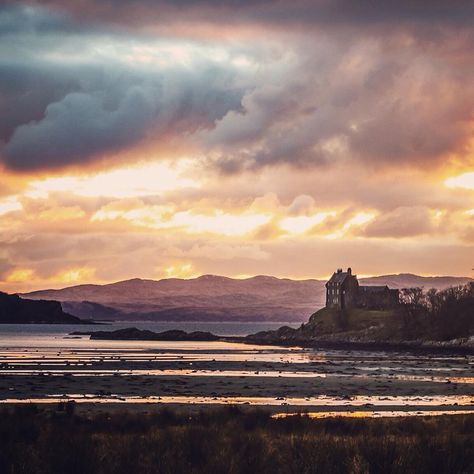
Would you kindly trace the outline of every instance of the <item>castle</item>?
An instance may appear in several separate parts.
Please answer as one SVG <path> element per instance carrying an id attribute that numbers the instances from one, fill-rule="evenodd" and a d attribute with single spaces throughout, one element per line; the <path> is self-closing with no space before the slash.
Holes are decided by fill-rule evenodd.
<path id="1" fill-rule="evenodd" d="M 399 293 L 398 289 L 390 289 L 387 285 L 381 286 L 360 286 L 356 275 L 352 274 L 351 267 L 345 273 L 340 268 L 335 272 L 326 284 L 326 307 L 339 309 L 341 310 L 353 308 L 361 308 L 381 310 L 393 308 L 399 303 Z"/>

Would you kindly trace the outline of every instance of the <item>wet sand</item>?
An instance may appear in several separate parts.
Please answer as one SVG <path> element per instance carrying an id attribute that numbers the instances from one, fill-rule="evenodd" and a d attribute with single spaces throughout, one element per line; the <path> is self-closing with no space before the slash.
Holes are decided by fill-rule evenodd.
<path id="1" fill-rule="evenodd" d="M 56 403 L 62 400 L 73 400 L 90 405 L 94 403 L 117 405 L 122 404 L 152 406 L 234 404 L 291 408 L 318 412 L 326 410 L 351 412 L 357 410 L 422 412 L 441 410 L 474 410 L 474 357 L 466 355 L 425 355 L 389 352 L 337 351 L 282 347 L 246 346 L 240 344 L 208 343 L 183 344 L 179 343 L 121 344 L 93 345 L 87 340 L 69 340 L 64 338 L 52 347 L 0 347 L 0 402 L 9 403 L 30 401 Z"/>

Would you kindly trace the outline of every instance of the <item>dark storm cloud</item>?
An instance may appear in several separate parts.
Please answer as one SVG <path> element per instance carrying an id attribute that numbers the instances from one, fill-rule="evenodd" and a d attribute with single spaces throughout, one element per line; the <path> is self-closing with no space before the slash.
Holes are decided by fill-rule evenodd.
<path id="1" fill-rule="evenodd" d="M 430 24 L 439 22 L 444 24 L 448 23 L 470 27 L 474 13 L 474 6 L 471 0 L 453 0 L 448 2 L 444 0 L 385 0 L 377 2 L 370 0 L 282 0 L 278 1 L 268 0 L 130 0 L 126 2 L 119 0 L 73 0 L 66 2 L 59 0 L 42 0 L 31 3 L 54 6 L 73 13 L 79 17 L 85 17 L 90 19 L 127 24 L 143 25 L 165 21 L 179 13 L 183 20 L 204 19 L 208 21 L 223 21 L 227 23 L 246 22 L 251 21 L 266 24 L 282 25 L 286 27 L 295 27 L 319 25 L 329 26 L 348 25 L 394 24 L 400 27 L 400 22 Z"/>
<path id="2" fill-rule="evenodd" d="M 221 117 L 230 109 L 239 107 L 239 94 L 219 84 L 219 70 L 203 70 L 181 77 L 179 72 L 145 81 L 141 80 L 135 82 L 133 76 L 121 84 L 110 83 L 105 87 L 67 93 L 62 99 L 47 106 L 41 119 L 18 126 L 4 148 L 5 160 L 11 168 L 20 169 L 46 168 L 78 162 L 85 162 L 102 153 L 122 149 L 136 143 L 151 131 L 157 135 L 188 133 L 204 127 L 210 127 L 215 120 Z"/>
<path id="3" fill-rule="evenodd" d="M 66 17 L 55 14 L 56 19 L 48 24 L 46 11 L 21 7 L 7 7 L 0 11 L 0 32 L 3 36 L 3 44 L 0 48 L 0 104 L 2 108 L 2 119 L 0 123 L 0 141 L 4 163 L 10 168 L 23 170 L 58 167 L 73 163 L 87 162 L 102 154 L 121 150 L 135 144 L 151 133 L 156 139 L 170 135 L 189 134 L 197 130 L 210 127 L 230 110 L 239 109 L 243 89 L 233 84 L 234 70 L 206 60 L 189 65 L 169 64 L 161 67 L 123 62 L 121 57 L 96 59 L 87 54 L 89 49 L 93 51 L 97 40 L 103 39 L 99 33 L 65 33 L 70 22 L 67 18 L 62 26 L 59 20 Z M 110 31 L 104 37 L 109 40 Z"/>
<path id="4" fill-rule="evenodd" d="M 80 90 L 79 73 L 87 77 L 87 71 L 78 71 L 73 68 L 67 69 L 62 67 L 46 66 L 32 62 L 24 63 L 0 60 L 0 97 L 2 109 L 2 118 L 0 122 L 0 138 L 5 141 L 9 140 L 17 127 L 33 120 L 40 120 L 43 116 L 45 110 L 48 105 L 61 99 L 68 93 Z"/>
<path id="5" fill-rule="evenodd" d="M 469 27 L 474 17 L 472 2 L 416 1 L 395 2 L 347 1 L 219 1 L 84 0 L 78 1 L 4 2 L 0 10 L 0 104 L 3 113 L 0 123 L 0 151 L 3 160 L 11 169 L 40 169 L 84 162 L 131 147 L 148 138 L 187 137 L 210 164 L 228 174 L 282 163 L 294 166 L 325 166 L 345 160 L 380 166 L 406 164 L 422 167 L 438 165 L 449 153 L 465 158 L 472 135 L 471 124 L 474 100 L 473 34 Z M 260 68 L 237 69 L 230 60 L 211 61 L 205 52 L 190 65 L 182 65 L 178 58 L 163 68 L 130 61 L 126 64 L 107 52 L 94 57 L 102 44 L 106 49 L 130 35 L 130 45 L 144 46 L 165 36 L 171 41 L 196 35 L 196 44 L 217 46 L 226 49 L 241 48 Z M 219 41 L 219 33 L 226 37 L 226 25 L 232 25 L 234 33 L 241 27 L 258 25 L 260 43 L 252 39 Z M 199 40 L 199 25 L 213 25 L 215 40 Z M 268 34 L 275 45 L 269 55 L 263 44 Z"/>

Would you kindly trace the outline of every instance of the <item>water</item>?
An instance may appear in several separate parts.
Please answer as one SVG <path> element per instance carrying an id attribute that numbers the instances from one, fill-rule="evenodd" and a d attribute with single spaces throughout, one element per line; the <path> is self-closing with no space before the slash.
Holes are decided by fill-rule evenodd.
<path id="1" fill-rule="evenodd" d="M 105 326 L 39 325 L 0 325 L 0 403 L 19 402 L 50 403 L 72 399 L 80 403 L 213 404 L 263 405 L 271 407 L 293 407 L 292 411 L 344 412 L 349 413 L 364 412 L 424 413 L 474 411 L 474 357 L 462 355 L 415 355 L 404 352 L 324 350 L 310 348 L 267 346 L 216 341 L 114 341 L 90 340 L 88 336 L 71 337 L 69 333 L 75 331 L 113 330 L 133 326 L 158 332 L 170 329 L 199 330 L 221 335 L 243 335 L 279 327 L 282 323 L 129 323 L 120 322 Z"/>
<path id="2" fill-rule="evenodd" d="M 245 322 L 177 322 L 173 321 L 169 322 L 163 321 L 159 322 L 139 321 L 122 321 L 118 322 L 108 322 L 101 325 L 79 325 L 57 324 L 0 324 L 0 340 L 11 337 L 16 337 L 52 335 L 64 335 L 76 331 L 110 331 L 133 327 L 144 330 L 150 330 L 156 332 L 160 332 L 175 329 L 182 330 L 187 332 L 200 331 L 210 332 L 216 335 L 223 336 L 244 336 L 262 331 L 273 330 L 285 325 L 293 327 L 298 327 L 300 323 L 290 322 L 253 322 L 249 323 Z"/>

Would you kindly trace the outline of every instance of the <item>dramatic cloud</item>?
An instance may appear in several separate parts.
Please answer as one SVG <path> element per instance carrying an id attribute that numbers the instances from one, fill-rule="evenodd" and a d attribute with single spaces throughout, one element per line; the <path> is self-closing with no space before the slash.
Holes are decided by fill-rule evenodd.
<path id="1" fill-rule="evenodd" d="M 0 131 L 5 144 L 3 150 L 5 164 L 14 169 L 36 169 L 58 167 L 73 163 L 80 163 L 128 148 L 150 137 L 155 141 L 191 134 L 197 130 L 209 128 L 230 110 L 239 110 L 244 88 L 236 83 L 238 67 L 205 57 L 206 51 L 185 43 L 173 44 L 163 40 L 145 44 L 144 39 L 125 40 L 116 35 L 117 44 L 112 47 L 107 33 L 63 32 L 69 21 L 60 30 L 54 21 L 52 28 L 43 27 L 45 12 L 34 10 L 12 17 L 22 23 L 11 30 L 3 28 L 0 62 L 0 96 L 5 104 L 7 115 Z M 11 10 L 4 10 L 0 15 L 5 25 L 11 18 Z M 202 57 L 192 57 L 196 50 Z M 73 51 L 84 44 L 85 48 Z M 109 55 L 104 49 L 111 48 Z M 60 39 L 64 39 L 59 43 L 52 41 Z M 22 41 L 17 44 L 18 35 Z"/>
<path id="2" fill-rule="evenodd" d="M 474 6 L 470 1 L 384 2 L 341 0 L 222 1 L 212 0 L 75 0 L 67 1 L 0 1 L 0 288 L 11 290 L 63 285 L 79 282 L 104 282 L 137 276 L 151 278 L 217 273 L 234 276 L 266 273 L 294 277 L 325 277 L 337 266 L 353 266 L 362 274 L 403 271 L 467 275 L 474 244 L 474 58 Z"/>
<path id="3" fill-rule="evenodd" d="M 100 2 L 93 0 L 70 1 L 66 3 L 59 0 L 43 0 L 35 3 L 47 4 L 67 10 L 80 17 L 114 23 L 120 23 L 139 27 L 144 25 L 165 23 L 171 19 L 175 21 L 178 14 L 182 17 L 181 21 L 222 22 L 227 24 L 240 23 L 248 24 L 254 22 L 261 24 L 300 28 L 303 26 L 358 27 L 370 25 L 411 24 L 434 24 L 438 23 L 470 27 L 470 19 L 474 13 L 474 8 L 469 0 L 454 0 L 448 4 L 442 0 L 434 0 L 426 3 L 415 0 L 404 0 L 399 2 L 388 0 L 375 5 L 369 0 L 354 2 L 350 0 L 283 0 L 276 2 L 265 0 L 240 1 L 226 0 L 132 0 L 125 3 L 120 0 L 104 0 Z"/>
<path id="4" fill-rule="evenodd" d="M 286 2 L 236 3 L 192 2 L 126 2 L 87 2 L 51 9 L 37 6 L 11 5 L 0 10 L 2 43 L 0 61 L 0 92 L 7 114 L 1 128 L 4 161 L 11 169 L 46 169 L 113 157 L 123 151 L 151 142 L 159 155 L 166 143 L 187 142 L 197 157 L 227 173 L 285 163 L 295 166 L 327 166 L 336 162 L 355 161 L 363 165 L 437 167 L 445 158 L 472 161 L 471 149 L 474 82 L 471 51 L 474 41 L 465 21 L 473 9 L 461 1 L 457 9 L 447 8 L 442 1 L 420 9 L 417 2 L 374 8 L 370 2 Z M 227 23 L 234 21 L 234 29 L 251 20 L 269 31 L 263 42 L 260 30 L 251 29 L 246 36 L 234 40 L 224 37 L 216 43 L 200 37 L 180 37 L 178 27 L 184 20 L 194 26 L 203 23 L 202 12 L 211 11 L 208 21 L 224 31 Z M 176 35 L 154 34 L 134 29 L 132 18 L 177 26 Z M 284 22 L 291 28 L 286 32 L 276 27 Z M 411 25 L 395 28 L 395 19 Z M 96 18 L 88 24 L 82 15 Z M 234 20 L 227 19 L 230 11 L 236 14 Z M 303 23 L 303 29 L 292 26 Z"/>

